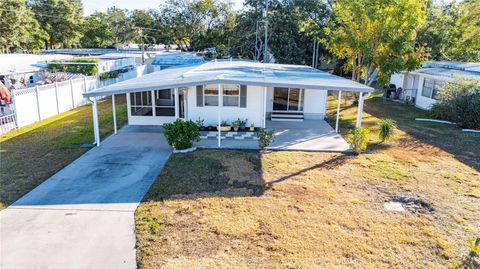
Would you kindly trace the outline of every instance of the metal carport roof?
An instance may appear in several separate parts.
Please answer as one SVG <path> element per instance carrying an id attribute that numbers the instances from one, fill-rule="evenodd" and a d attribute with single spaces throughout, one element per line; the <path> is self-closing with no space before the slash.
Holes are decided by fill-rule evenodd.
<path id="1" fill-rule="evenodd" d="M 367 93 L 372 92 L 373 88 L 367 86 L 360 83 L 324 72 L 318 70 L 307 66 L 299 65 L 273 64 L 248 61 L 224 60 L 226 61 L 213 61 L 206 63 L 171 68 L 151 73 L 141 77 L 124 81 L 84 93 L 84 97 L 104 96 L 151 90 L 184 87 L 208 84 L 238 84 L 271 87 L 283 87 L 325 90 L 362 92 Z"/>

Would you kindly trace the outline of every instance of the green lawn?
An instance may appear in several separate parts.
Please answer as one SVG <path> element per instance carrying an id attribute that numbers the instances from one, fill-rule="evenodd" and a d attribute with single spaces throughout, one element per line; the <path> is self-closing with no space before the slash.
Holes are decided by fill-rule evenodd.
<path id="1" fill-rule="evenodd" d="M 92 108 L 89 104 L 31 125 L 15 130 L 0 137 L 0 209 L 4 208 L 37 186 L 59 170 L 89 150 L 80 146 L 83 144 L 89 144 L 93 142 Z M 113 131 L 113 116 L 110 97 L 99 102 L 100 130 L 103 138 Z M 118 126 L 124 125 L 127 121 L 125 98 L 119 95 L 116 99 L 117 105 L 117 118 Z"/>
<path id="2" fill-rule="evenodd" d="M 467 252 L 468 239 L 480 236 L 480 175 L 478 165 L 472 154 L 478 156 L 480 135 L 465 134 L 453 126 L 415 122 L 413 118 L 427 115 L 424 111 L 394 103 L 384 103 L 379 97 L 366 100 L 363 126 L 371 129 L 369 152 L 358 157 L 332 153 L 206 150 L 172 156 L 136 211 L 137 260 L 141 268 L 364 268 L 450 268 L 460 266 Z M 400 129 L 393 141 L 383 144 L 379 142 L 376 124 L 385 116 L 397 120 Z M 343 135 L 355 124 L 356 108 L 349 101 L 343 105 L 341 127 Z M 415 204 L 402 213 L 386 211 L 383 206 L 385 202 L 401 198 L 413 200 Z M 336 107 L 335 97 L 331 97 L 329 103 L 329 115 L 334 115 Z"/>

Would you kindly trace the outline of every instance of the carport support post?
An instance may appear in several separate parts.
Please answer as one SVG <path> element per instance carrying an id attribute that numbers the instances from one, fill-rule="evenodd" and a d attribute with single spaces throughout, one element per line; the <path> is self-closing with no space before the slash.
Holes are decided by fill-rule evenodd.
<path id="1" fill-rule="evenodd" d="M 117 126 L 116 113 L 115 96 L 116 95 L 112 94 L 112 104 L 113 120 L 114 130 L 114 134 L 117 134 Z"/>
<path id="2" fill-rule="evenodd" d="M 263 113 L 263 117 L 262 126 L 263 124 L 262 128 L 266 128 L 266 111 L 267 95 L 267 87 L 264 87 L 264 96 Z"/>
<path id="3" fill-rule="evenodd" d="M 341 97 L 341 93 L 343 92 L 339 91 L 338 93 L 338 97 L 337 110 L 336 119 L 335 132 L 338 133 L 339 131 L 339 117 L 340 109 Z"/>
<path id="4" fill-rule="evenodd" d="M 98 116 L 97 101 L 95 96 L 93 99 L 92 111 L 93 109 L 93 122 L 95 143 L 97 147 L 100 146 L 100 140 L 99 125 Z"/>
<path id="5" fill-rule="evenodd" d="M 174 88 L 174 92 L 175 108 L 175 119 L 177 120 L 179 117 L 179 95 L 178 88 Z"/>
<path id="6" fill-rule="evenodd" d="M 358 107 L 356 123 L 356 127 L 359 128 L 361 127 L 362 116 L 363 110 L 364 99 L 363 94 L 364 93 L 360 92 L 358 103 Z"/>
<path id="7" fill-rule="evenodd" d="M 217 140 L 219 149 L 221 146 L 221 108 L 223 105 L 223 85 L 219 84 L 218 85 L 218 105 L 217 109 L 218 115 L 218 128 L 217 126 L 218 132 L 218 136 Z"/>

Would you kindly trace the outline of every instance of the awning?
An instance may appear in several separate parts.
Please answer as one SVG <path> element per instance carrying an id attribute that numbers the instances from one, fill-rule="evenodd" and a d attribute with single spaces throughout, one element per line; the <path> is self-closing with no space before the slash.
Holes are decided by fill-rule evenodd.
<path id="1" fill-rule="evenodd" d="M 372 92 L 373 88 L 354 81 L 337 76 L 306 66 L 263 63 L 248 61 L 238 61 L 226 60 L 224 61 L 212 61 L 207 63 L 178 67 L 174 67 L 151 73 L 141 77 L 124 81 L 100 88 L 84 93 L 84 97 L 104 96 L 134 92 L 184 87 L 209 84 L 237 84 L 257 86 L 298 88 L 339 91 L 363 92 L 368 93 Z"/>

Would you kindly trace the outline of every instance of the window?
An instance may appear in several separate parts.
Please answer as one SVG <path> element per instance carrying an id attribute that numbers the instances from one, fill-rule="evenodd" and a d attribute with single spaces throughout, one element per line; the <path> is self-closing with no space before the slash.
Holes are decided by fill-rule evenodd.
<path id="1" fill-rule="evenodd" d="M 299 88 L 286 88 L 274 87 L 273 106 L 273 111 L 303 111 L 304 94 L 304 90 Z"/>
<path id="2" fill-rule="evenodd" d="M 153 116 L 152 105 L 152 98 L 151 91 L 146 91 L 142 92 L 130 93 L 131 115 L 134 116 Z"/>
<path id="3" fill-rule="evenodd" d="M 175 97 L 172 89 L 164 89 L 160 90 L 155 90 L 154 92 L 155 114 L 157 116 L 175 116 Z"/>
<path id="4" fill-rule="evenodd" d="M 432 96 L 433 99 L 437 100 L 437 92 L 443 88 L 444 86 L 444 82 L 442 81 L 434 81 L 434 86 Z"/>
<path id="5" fill-rule="evenodd" d="M 211 84 L 209 85 L 205 85 L 204 90 L 204 106 L 218 106 L 218 85 L 216 84 Z"/>
<path id="6" fill-rule="evenodd" d="M 223 85 L 223 106 L 232 106 L 237 107 L 239 106 L 240 92 L 240 86 L 238 85 Z"/>
<path id="7" fill-rule="evenodd" d="M 438 90 L 439 90 L 444 86 L 444 82 L 442 81 L 438 81 L 431 79 L 429 79 L 425 78 L 422 90 L 422 96 L 433 99 L 436 99 Z"/>
<path id="8" fill-rule="evenodd" d="M 240 104 L 240 85 L 230 85 L 226 84 L 228 85 L 223 85 L 223 106 L 229 106 L 238 107 Z M 216 84 L 204 85 L 203 95 L 204 97 L 204 106 L 218 106 L 218 85 Z"/>

